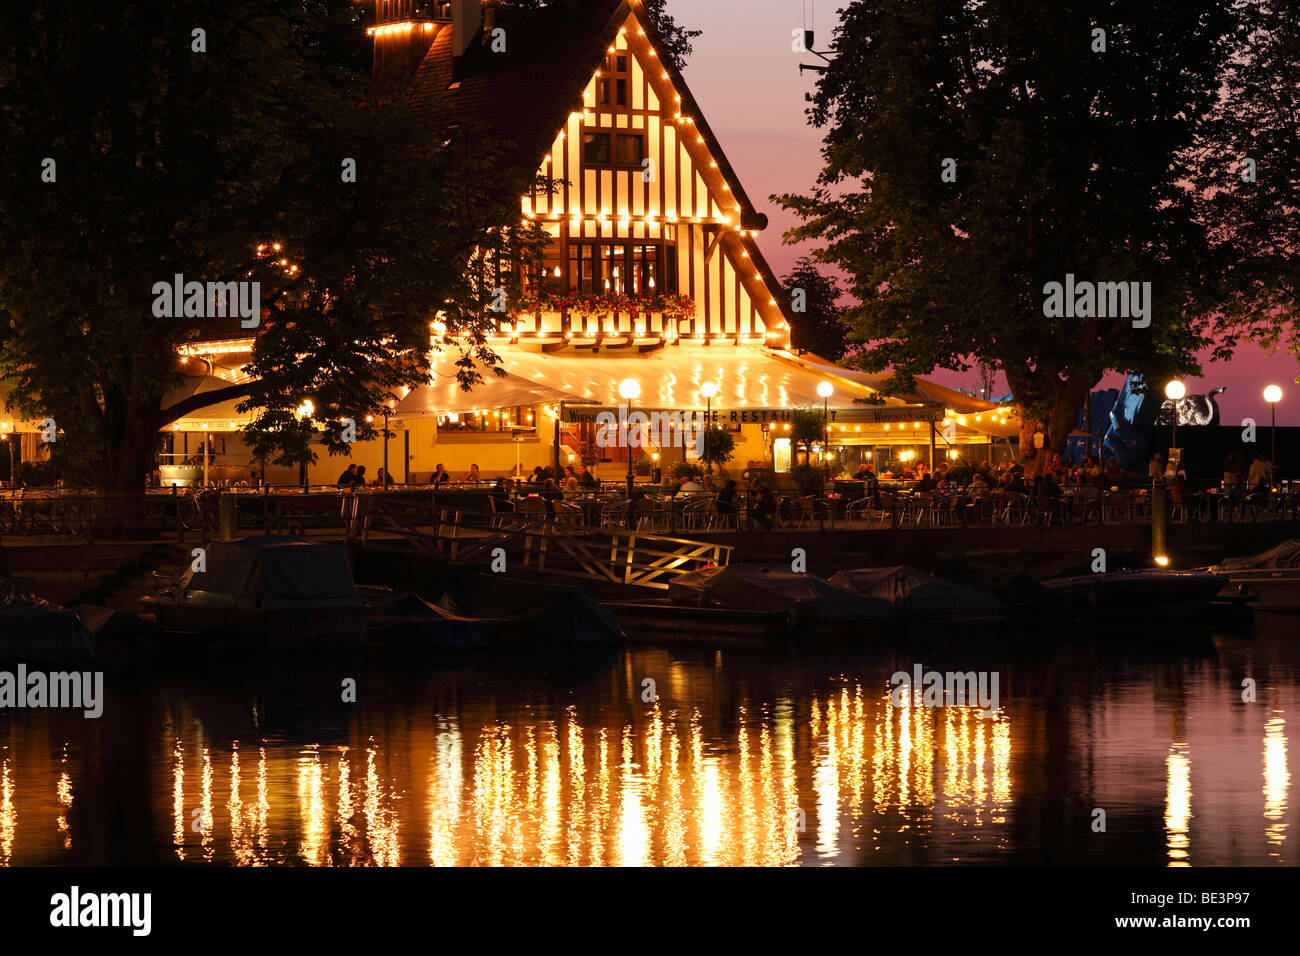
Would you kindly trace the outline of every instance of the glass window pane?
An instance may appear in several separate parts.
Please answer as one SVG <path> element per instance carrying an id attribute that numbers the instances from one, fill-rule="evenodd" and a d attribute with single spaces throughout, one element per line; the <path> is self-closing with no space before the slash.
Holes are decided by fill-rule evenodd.
<path id="1" fill-rule="evenodd" d="M 610 161 L 610 133 L 584 133 L 583 140 L 583 148 L 584 162 L 593 165 L 603 164 L 607 165 Z"/>
<path id="2" fill-rule="evenodd" d="M 629 135 L 623 134 L 618 136 L 618 164 L 623 165 L 640 166 L 644 157 L 644 141 L 641 135 Z"/>

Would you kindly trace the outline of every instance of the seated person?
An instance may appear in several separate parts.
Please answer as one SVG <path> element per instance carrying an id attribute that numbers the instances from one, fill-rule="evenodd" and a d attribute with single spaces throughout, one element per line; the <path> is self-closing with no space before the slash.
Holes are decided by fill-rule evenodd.
<path id="1" fill-rule="evenodd" d="M 677 492 L 684 495 L 693 496 L 704 493 L 704 486 L 689 475 L 682 475 L 678 481 Z"/>
<path id="2" fill-rule="evenodd" d="M 737 490 L 737 482 L 733 479 L 728 479 L 715 498 L 718 514 L 722 516 L 734 516 L 738 513 L 735 501 Z"/>
<path id="3" fill-rule="evenodd" d="M 748 512 L 748 522 L 751 529 L 754 521 L 758 521 L 767 531 L 772 531 L 772 517 L 777 509 L 777 502 L 771 491 L 760 481 L 755 483 L 753 494 Z"/>

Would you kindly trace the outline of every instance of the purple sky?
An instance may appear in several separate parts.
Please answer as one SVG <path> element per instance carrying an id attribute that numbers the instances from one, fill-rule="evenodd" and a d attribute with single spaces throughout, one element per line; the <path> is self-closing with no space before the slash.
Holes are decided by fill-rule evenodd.
<path id="1" fill-rule="evenodd" d="M 772 193 L 807 191 L 820 169 L 820 134 L 806 124 L 804 95 L 815 87 L 815 74 L 797 72 L 801 58 L 791 50 L 792 31 L 805 25 L 806 10 L 820 49 L 829 41 L 843 0 L 669 0 L 669 8 L 683 25 L 705 31 L 685 71 L 686 79 L 756 207 L 770 217 L 770 225 L 759 241 L 776 274 L 784 276 L 801 253 L 798 248 L 782 245 L 780 237 L 796 220 L 767 200 Z M 1278 408 L 1278 424 L 1300 425 L 1300 386 L 1295 385 L 1297 359 L 1284 353 L 1268 356 L 1253 347 L 1243 347 L 1231 363 L 1203 364 L 1205 378 L 1186 380 L 1189 393 L 1225 385 L 1227 391 L 1218 398 L 1224 424 L 1234 424 L 1249 416 L 1265 424 L 1270 411 L 1261 394 L 1265 384 L 1278 383 L 1286 393 Z M 945 385 L 974 385 L 975 374 L 936 371 L 932 377 Z M 1104 385 L 1121 385 L 1123 376 L 1109 376 Z M 802 62 L 818 62 L 814 57 L 804 56 Z"/>

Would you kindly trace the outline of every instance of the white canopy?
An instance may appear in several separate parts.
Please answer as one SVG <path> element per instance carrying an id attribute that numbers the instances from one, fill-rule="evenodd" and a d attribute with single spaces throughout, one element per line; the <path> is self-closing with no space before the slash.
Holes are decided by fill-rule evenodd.
<path id="1" fill-rule="evenodd" d="M 436 356 L 433 383 L 411 392 L 397 407 L 397 417 L 452 413 L 479 409 L 562 402 L 576 404 L 617 405 L 623 402 L 618 388 L 625 379 L 636 379 L 641 389 L 634 405 L 645 410 L 705 407 L 706 401 L 699 388 L 707 381 L 718 386 L 712 404 L 717 409 L 784 408 L 823 404 L 816 388 L 829 380 L 835 389 L 828 403 L 833 408 L 853 408 L 855 399 L 873 396 L 874 390 L 845 376 L 840 368 L 815 368 L 793 360 L 788 354 L 752 346 L 671 346 L 646 354 L 605 349 L 595 355 L 572 352 L 552 354 L 524 346 L 497 347 L 506 376 L 503 380 L 484 370 L 485 383 L 465 393 L 455 380 L 455 355 Z M 903 405 L 902 400 L 890 399 L 888 404 Z"/>

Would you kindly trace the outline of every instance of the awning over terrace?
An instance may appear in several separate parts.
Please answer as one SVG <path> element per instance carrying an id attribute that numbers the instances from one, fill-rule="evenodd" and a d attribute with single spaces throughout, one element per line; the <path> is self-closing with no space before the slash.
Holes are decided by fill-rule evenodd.
<path id="1" fill-rule="evenodd" d="M 996 438 L 1019 437 L 1020 421 L 1012 407 L 977 398 L 923 379 L 915 379 L 915 391 L 897 397 L 909 403 L 942 405 L 946 411 L 946 421 L 940 428 L 949 434 L 955 433 L 966 437 L 970 433 Z M 869 373 L 843 368 L 810 353 L 800 356 L 789 355 L 790 359 L 816 372 L 840 377 L 870 389 L 879 388 L 888 377 L 886 373 Z"/>
<path id="2" fill-rule="evenodd" d="M 232 432 L 242 429 L 251 421 L 252 413 L 237 411 L 236 407 L 244 399 L 235 398 L 194 410 L 168 426 L 170 430 L 188 432 Z M 231 387 L 232 381 L 213 375 L 205 374 L 190 377 L 179 387 L 168 393 L 163 400 L 164 410 L 194 396 Z"/>
<path id="3" fill-rule="evenodd" d="M 845 376 L 842 369 L 814 368 L 793 360 L 785 353 L 748 346 L 718 345 L 706 347 L 671 347 L 647 354 L 603 351 L 596 356 L 570 353 L 551 354 L 528 348 L 496 348 L 507 377 L 501 380 L 484 370 L 485 384 L 463 393 L 455 380 L 455 355 L 439 355 L 435 363 L 433 383 L 415 390 L 398 404 L 397 417 L 445 414 L 488 408 L 557 403 L 617 406 L 623 403 L 618 390 L 621 382 L 633 378 L 640 386 L 640 396 L 631 404 L 643 411 L 702 409 L 709 403 L 699 389 L 707 381 L 718 387 L 712 402 L 713 409 L 751 411 L 823 405 L 816 388 L 828 380 L 834 388 L 828 408 L 846 413 L 879 407 L 879 399 L 874 390 Z M 889 398 L 884 407 L 907 408 L 908 402 Z"/>

